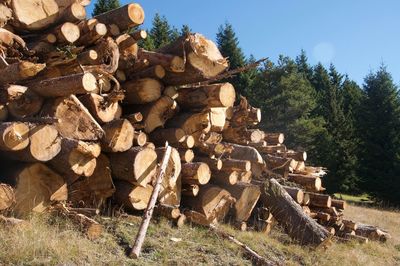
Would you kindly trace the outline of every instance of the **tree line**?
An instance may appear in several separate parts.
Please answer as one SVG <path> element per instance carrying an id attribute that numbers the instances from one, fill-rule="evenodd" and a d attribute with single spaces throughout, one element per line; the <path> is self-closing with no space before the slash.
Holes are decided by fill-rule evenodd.
<path id="1" fill-rule="evenodd" d="M 341 192 L 355 194 L 366 192 L 378 199 L 391 204 L 400 204 L 400 141 L 400 101 L 399 90 L 387 68 L 383 65 L 376 71 L 367 74 L 361 87 L 346 74 L 340 73 L 332 63 L 327 69 L 321 63 L 310 65 L 305 51 L 301 50 L 300 54 L 295 58 L 281 55 L 276 62 L 268 60 L 261 66 L 226 80 L 234 85 L 239 95 L 247 97 L 252 105 L 262 108 L 262 129 L 268 132 L 285 132 L 287 146 L 300 150 L 307 150 L 311 164 L 322 165 L 328 168 L 328 174 L 324 181 L 329 192 Z M 189 25 L 183 25 L 180 30 L 170 25 L 165 17 L 156 14 L 148 31 L 148 38 L 140 45 L 149 50 L 155 50 L 175 40 L 180 36 L 191 32 Z M 225 23 L 219 27 L 216 39 L 219 49 L 224 56 L 229 58 L 231 70 L 255 61 L 252 56 L 245 57 L 231 23 Z"/>

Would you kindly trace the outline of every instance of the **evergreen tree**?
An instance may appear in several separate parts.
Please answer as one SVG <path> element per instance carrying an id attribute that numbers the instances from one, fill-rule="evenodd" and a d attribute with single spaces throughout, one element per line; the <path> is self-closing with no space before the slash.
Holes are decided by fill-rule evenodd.
<path id="1" fill-rule="evenodd" d="M 311 82 L 313 74 L 312 67 L 309 65 L 308 60 L 308 56 L 307 58 L 306 53 L 302 48 L 300 55 L 296 57 L 296 63 L 298 71 L 298 72 L 303 74 L 305 78 Z"/>
<path id="2" fill-rule="evenodd" d="M 181 36 L 185 36 L 191 33 L 192 31 L 192 29 L 186 24 L 182 25 L 182 27 L 180 33 Z"/>
<path id="3" fill-rule="evenodd" d="M 171 28 L 165 16 L 160 16 L 157 12 L 152 22 L 152 27 L 148 35 L 151 39 L 152 44 L 153 48 L 152 50 L 157 49 L 164 46 L 168 44 L 172 41 L 179 36 L 178 30 Z"/>
<path id="4" fill-rule="evenodd" d="M 232 25 L 228 23 L 224 23 L 226 24 L 220 26 L 216 37 L 219 50 L 224 57 L 228 57 L 230 64 L 230 69 L 234 69 L 242 67 L 246 64 L 246 59 L 241 48 L 240 48 L 238 39 Z M 248 75 L 246 78 L 246 73 L 242 73 L 232 78 L 226 80 L 234 85 L 238 94 L 246 95 L 245 91 L 248 85 Z"/>
<path id="5" fill-rule="evenodd" d="M 400 102 L 398 89 L 384 66 L 383 66 L 375 73 L 370 73 L 365 79 L 364 89 L 366 96 L 362 104 L 361 121 L 362 134 L 361 135 L 362 145 L 361 170 L 363 175 L 364 187 L 379 197 L 385 200 L 389 200 L 394 203 L 400 204 L 400 194 L 398 193 L 400 186 Z"/>
<path id="6" fill-rule="evenodd" d="M 92 13 L 92 16 L 95 16 L 120 7 L 120 3 L 119 0 L 97 0 L 96 5 L 95 3 L 94 9 Z"/>

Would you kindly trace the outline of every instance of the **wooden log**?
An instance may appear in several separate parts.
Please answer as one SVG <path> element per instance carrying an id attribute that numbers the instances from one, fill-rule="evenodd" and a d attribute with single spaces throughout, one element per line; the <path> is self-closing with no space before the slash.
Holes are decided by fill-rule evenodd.
<path id="1" fill-rule="evenodd" d="M 272 222 L 273 218 L 273 216 L 269 209 L 264 207 L 259 207 L 261 208 L 257 208 L 257 218 L 264 221 L 268 222 Z"/>
<path id="2" fill-rule="evenodd" d="M 234 215 L 236 221 L 244 222 L 248 220 L 261 194 L 260 189 L 258 186 L 252 184 L 244 183 L 240 182 L 232 186 L 225 187 L 236 200 L 234 207 Z"/>
<path id="3" fill-rule="evenodd" d="M 182 164 L 182 182 L 183 184 L 187 184 L 204 185 L 208 183 L 211 177 L 211 172 L 209 166 L 204 163 L 199 162 L 195 163 L 188 163 Z"/>
<path id="4" fill-rule="evenodd" d="M 141 79 L 145 78 L 156 79 L 162 79 L 165 75 L 165 69 L 160 65 L 156 65 L 152 66 L 149 67 L 138 72 L 128 73 L 128 79 Z"/>
<path id="5" fill-rule="evenodd" d="M 205 215 L 196 211 L 190 210 L 186 210 L 185 209 L 184 214 L 190 222 L 195 224 L 204 226 L 208 226 L 213 223 L 217 223 L 217 221 L 212 217 L 208 219 L 207 219 Z"/>
<path id="6" fill-rule="evenodd" d="M 286 156 L 290 158 L 294 159 L 298 161 L 303 161 L 303 162 L 307 160 L 307 153 L 304 151 L 301 152 L 293 151 L 290 150 L 286 152 Z"/>
<path id="7" fill-rule="evenodd" d="M 288 180 L 294 182 L 303 186 L 307 188 L 307 189 L 311 189 L 315 191 L 320 191 L 322 187 L 322 182 L 320 178 L 316 177 L 303 175 L 297 174 L 289 174 Z"/>
<path id="8" fill-rule="evenodd" d="M 80 35 L 80 31 L 78 26 L 70 22 L 66 22 L 62 24 L 53 29 L 52 32 L 56 37 L 57 41 L 58 44 L 62 45 L 71 44 L 75 42 L 79 39 Z"/>
<path id="9" fill-rule="evenodd" d="M 110 163 L 108 158 L 104 154 L 100 154 L 96 161 L 96 167 L 91 177 L 82 178 L 72 184 L 68 188 L 68 200 L 76 206 L 80 206 L 91 207 L 99 208 L 105 204 L 107 199 L 111 197 L 115 193 L 115 188 L 112 180 Z"/>
<path id="10" fill-rule="evenodd" d="M 162 142 L 169 141 L 167 142 L 173 146 L 177 144 L 185 141 L 186 137 L 185 131 L 179 128 L 157 128 L 157 129 L 153 131 L 150 135 L 150 137 L 151 141 L 159 145 L 162 145 Z"/>
<path id="11" fill-rule="evenodd" d="M 6 84 L 11 83 L 18 82 L 34 77 L 46 67 L 46 64 L 37 64 L 27 61 L 21 61 L 9 65 L 4 68 L 0 68 L 0 84 Z"/>
<path id="12" fill-rule="evenodd" d="M 9 112 L 7 107 L 6 105 L 0 104 L 0 122 L 6 121 L 8 117 Z"/>
<path id="13" fill-rule="evenodd" d="M 210 170 L 218 172 L 218 171 L 222 169 L 222 160 L 216 158 L 202 157 L 197 157 L 196 160 L 197 162 L 201 162 L 205 163 L 209 166 Z"/>
<path id="14" fill-rule="evenodd" d="M 214 185 L 206 185 L 201 188 L 199 194 L 195 197 L 189 198 L 191 197 L 185 198 L 184 205 L 190 207 L 195 211 L 203 215 L 206 220 L 210 221 L 208 224 L 215 219 L 219 221 L 222 221 L 228 213 L 230 205 L 234 200 L 230 195 L 230 193 L 226 190 Z M 186 213 L 185 211 L 185 215 L 188 216 Z"/>
<path id="15" fill-rule="evenodd" d="M 155 214 L 165 217 L 169 219 L 177 219 L 180 217 L 181 213 L 178 207 L 177 209 L 176 207 L 167 205 L 160 204 L 156 206 L 154 210 Z"/>
<path id="16" fill-rule="evenodd" d="M 87 32 L 86 33 L 81 35 L 77 41 L 76 44 L 78 46 L 89 46 L 97 42 L 97 41 L 105 36 L 106 36 L 108 30 L 106 25 L 102 23 L 96 23 L 96 25 Z"/>
<path id="17" fill-rule="evenodd" d="M 85 19 L 86 15 L 86 11 L 84 7 L 80 3 L 76 2 L 75 2 L 66 7 L 62 10 L 59 5 L 60 10 L 60 14 L 58 18 L 58 22 L 71 22 L 75 23 Z"/>
<path id="18" fill-rule="evenodd" d="M 244 172 L 240 172 L 238 181 L 246 183 L 251 183 L 252 178 L 253 174 L 252 171 L 248 171 Z"/>
<path id="19" fill-rule="evenodd" d="M 176 55 L 184 58 L 186 54 L 186 58 L 185 71 L 180 73 L 170 72 L 167 71 L 166 75 L 163 80 L 166 84 L 173 85 L 180 85 L 193 83 L 205 80 L 220 74 L 228 68 L 228 62 L 221 54 L 215 44 L 200 34 L 192 34 L 190 35 L 181 37 L 169 45 L 162 48 L 157 51 L 157 52 Z"/>
<path id="20" fill-rule="evenodd" d="M 261 219 L 257 219 L 256 224 L 256 230 L 259 232 L 261 232 L 267 235 L 270 234 L 271 231 L 275 223 L 273 222 L 269 222 Z"/>
<path id="21" fill-rule="evenodd" d="M 310 199 L 310 206 L 327 208 L 331 207 L 331 197 L 328 195 L 313 193 L 306 193 L 309 195 Z"/>
<path id="22" fill-rule="evenodd" d="M 46 162 L 52 159 L 58 155 L 61 150 L 61 139 L 57 130 L 54 125 L 42 124 L 31 124 L 29 131 L 29 146 L 22 150 L 21 150 L 6 154 L 11 158 L 19 161 L 30 162 Z"/>
<path id="23" fill-rule="evenodd" d="M 264 186 L 261 189 L 263 195 L 261 198 L 264 204 L 271 212 L 275 218 L 286 230 L 291 237 L 297 240 L 302 244 L 318 245 L 318 246 L 327 244 L 330 238 L 329 232 L 315 221 L 305 215 L 302 209 L 281 186 L 275 179 L 265 180 Z"/>
<path id="24" fill-rule="evenodd" d="M 128 120 L 132 125 L 139 123 L 143 120 L 143 116 L 142 113 L 138 112 L 136 113 L 130 114 L 125 116 L 124 118 Z"/>
<path id="25" fill-rule="evenodd" d="M 148 60 L 150 66 L 154 66 L 158 65 L 162 66 L 165 70 L 172 72 L 184 72 L 185 68 L 185 62 L 183 58 L 179 56 L 172 55 L 164 53 L 159 53 L 151 51 L 147 51 L 143 49 L 139 49 L 138 54 L 138 58 L 141 60 Z M 164 77 L 165 75 L 166 71 L 165 73 L 164 71 Z"/>
<path id="26" fill-rule="evenodd" d="M 192 135 L 197 132 L 207 133 L 211 128 L 209 112 L 206 112 L 202 113 L 182 113 L 176 116 L 172 120 L 168 121 L 167 125 L 165 126 L 169 127 L 182 128 L 180 129 L 184 130 L 187 135 Z"/>
<path id="27" fill-rule="evenodd" d="M 124 152 L 128 150 L 132 147 L 133 143 L 134 133 L 134 128 L 128 120 L 124 119 L 117 119 L 119 120 L 114 120 L 108 123 L 103 126 L 103 130 L 106 132 L 102 140 L 102 150 L 106 152 Z"/>
<path id="28" fill-rule="evenodd" d="M 58 98 L 53 101 L 48 102 L 48 104 L 43 107 L 42 112 L 43 116 L 53 117 L 57 119 L 57 123 L 55 123 L 56 128 L 63 137 L 81 140 L 94 141 L 101 139 L 104 134 L 103 130 L 96 120 L 91 116 L 89 112 L 78 99 L 73 95 L 63 98 Z"/>
<path id="29" fill-rule="evenodd" d="M 232 186 L 236 184 L 239 180 L 240 176 L 240 173 L 236 171 L 229 172 L 223 171 L 219 171 L 215 172 L 215 170 L 212 174 L 210 181 L 210 183 L 214 184 L 219 185 L 222 187 Z"/>
<path id="30" fill-rule="evenodd" d="M 223 108 L 217 107 L 213 107 L 215 108 L 209 108 L 210 119 L 211 129 L 212 132 L 222 132 L 225 128 L 227 124 L 227 112 L 228 108 L 222 107 Z"/>
<path id="31" fill-rule="evenodd" d="M 87 143 L 83 141 L 79 141 L 71 139 L 64 138 L 61 143 L 61 151 L 50 162 L 49 160 L 49 165 L 59 173 L 62 174 L 68 184 L 71 184 L 77 180 L 81 176 L 87 177 L 92 176 L 96 167 L 97 160 L 96 159 L 99 155 L 101 150 L 98 144 Z"/>
<path id="32" fill-rule="evenodd" d="M 226 159 L 225 159 L 223 159 L 222 162 L 222 166 L 221 170 L 226 171 L 239 171 L 241 172 L 246 171 L 246 172 L 251 170 L 251 162 L 247 160 Z"/>
<path id="33" fill-rule="evenodd" d="M 195 156 L 193 150 L 191 149 L 178 149 L 179 155 L 180 153 L 181 162 L 186 163 L 191 163 L 193 160 Z"/>
<path id="34" fill-rule="evenodd" d="M 134 147 L 129 150 L 125 152 L 119 153 L 111 153 L 109 156 L 112 172 L 115 178 L 127 181 L 134 184 L 144 187 L 150 182 L 156 171 L 157 161 L 157 154 L 153 149 L 141 147 Z"/>
<path id="35" fill-rule="evenodd" d="M 302 205 L 306 206 L 309 205 L 311 200 L 309 195 L 310 194 L 304 193 Z"/>
<path id="36" fill-rule="evenodd" d="M 178 104 L 183 108 L 190 109 L 196 108 L 213 107 L 229 107 L 233 106 L 236 96 L 234 87 L 229 83 L 221 83 L 217 84 L 214 84 L 201 87 L 191 88 L 187 88 L 179 90 L 179 94 L 177 100 Z"/>
<path id="37" fill-rule="evenodd" d="M 172 148 L 166 144 L 166 149 L 156 181 L 156 183 L 152 192 L 150 200 L 143 216 L 143 218 L 134 244 L 130 254 L 130 257 L 134 258 L 138 258 L 141 250 L 142 245 L 144 241 L 151 218 L 153 214 L 154 208 L 161 188 L 161 184 L 164 177 L 165 176 L 172 150 Z"/>
<path id="38" fill-rule="evenodd" d="M 130 211 L 136 211 L 145 209 L 150 199 L 151 194 L 153 190 L 153 186 L 147 185 L 146 187 L 138 186 L 132 184 L 128 182 L 120 180 L 116 180 L 115 183 L 116 191 L 114 195 L 116 202 L 120 204 L 125 208 Z"/>
<path id="39" fill-rule="evenodd" d="M 44 212 L 53 202 L 63 201 L 67 200 L 68 193 L 67 190 L 67 186 L 62 177 L 50 169 L 45 164 L 40 163 L 21 165 L 17 170 L 12 173 L 7 174 L 5 177 L 12 185 L 15 185 L 15 196 L 16 202 L 13 208 L 14 213 L 19 217 L 28 215 L 31 211 L 36 212 Z"/>
<path id="40" fill-rule="evenodd" d="M 44 97 L 60 97 L 67 96 L 71 94 L 84 94 L 89 93 L 97 89 L 97 83 L 96 78 L 93 74 L 89 73 L 81 73 L 72 75 L 53 78 L 51 79 L 36 81 L 29 82 L 26 86 L 40 95 Z"/>
<path id="41" fill-rule="evenodd" d="M 283 133 L 265 133 L 265 135 L 264 140 L 270 145 L 284 144 L 283 143 L 285 138 Z"/>
<path id="42" fill-rule="evenodd" d="M 59 7 L 55 1 L 48 1 L 34 0 L 30 1 L 18 0 L 14 0 L 11 2 L 11 6 L 13 13 L 13 18 L 12 23 L 13 27 L 23 30 L 42 30 L 46 28 L 52 24 L 58 19 L 59 13 Z"/>
<path id="43" fill-rule="evenodd" d="M 187 220 L 186 214 L 185 216 L 182 212 L 181 214 L 176 221 L 176 225 L 179 229 L 180 228 L 184 226 Z"/>
<path id="44" fill-rule="evenodd" d="M 240 98 L 240 104 L 234 107 L 232 116 L 230 119 L 231 125 L 234 127 L 241 127 L 249 125 L 256 125 L 261 122 L 261 109 L 252 107 L 248 102 L 246 98 L 242 96 Z"/>
<path id="45" fill-rule="evenodd" d="M 343 219 L 342 221 L 345 226 L 345 228 L 349 229 L 350 230 L 356 231 L 358 227 L 357 223 L 350 220 Z"/>
<path id="46" fill-rule="evenodd" d="M 359 223 L 357 225 L 357 229 L 355 230 L 356 234 L 357 235 L 362 236 L 374 241 L 386 242 L 387 240 L 391 238 L 390 234 L 386 231 L 377 227 L 370 225 Z"/>
<path id="47" fill-rule="evenodd" d="M 173 117 L 177 111 L 177 106 L 174 100 L 167 96 L 163 96 L 156 101 L 145 105 L 141 105 L 131 106 L 133 112 L 139 111 L 143 114 L 144 130 L 147 133 L 152 133 L 156 128 L 164 126 L 167 120 Z"/>
<path id="48" fill-rule="evenodd" d="M 7 22 L 12 18 L 12 10 L 4 4 L 2 4 L 4 3 L 0 4 L 0 27 L 2 27 L 6 26 Z"/>
<path id="49" fill-rule="evenodd" d="M 225 140 L 226 141 L 234 143 L 246 145 L 249 143 L 257 143 L 261 142 L 264 136 L 263 132 L 259 130 L 250 130 L 243 127 L 239 128 L 229 127 L 223 131 L 223 136 Z"/>
<path id="50" fill-rule="evenodd" d="M 2 122 L 0 125 L 0 150 L 7 151 L 17 151 L 25 149 L 30 143 L 29 136 L 29 126 L 26 124 L 18 122 Z"/>
<path id="51" fill-rule="evenodd" d="M 282 145 L 270 145 L 266 146 L 261 146 L 256 148 L 262 153 L 267 154 L 271 154 L 275 155 L 279 154 L 283 154 L 285 153 L 287 149 L 286 146 Z"/>
<path id="52" fill-rule="evenodd" d="M 197 196 L 200 190 L 200 189 L 199 185 L 185 184 L 182 185 L 182 189 L 181 191 L 182 195 L 186 196 L 195 197 Z"/>
<path id="53" fill-rule="evenodd" d="M 15 118 L 20 119 L 36 115 L 41 110 L 43 103 L 43 98 L 39 96 L 34 92 L 26 87 L 17 85 L 9 85 L 4 91 L 0 92 L 2 98 L 7 100 L 7 110 L 11 116 Z M 4 92 L 4 96 L 3 97 L 2 92 Z"/>
<path id="54" fill-rule="evenodd" d="M 132 27 L 138 26 L 142 24 L 144 20 L 144 12 L 142 8 L 139 4 L 133 3 L 135 4 L 129 4 L 121 7 L 93 17 L 98 20 L 98 21 L 107 25 L 111 24 L 115 24 L 119 29 L 119 30 L 123 31 L 127 30 Z"/>
<path id="55" fill-rule="evenodd" d="M 15 196 L 13 188 L 10 186 L 9 185 L 0 183 L 0 211 L 2 211 L 10 208 L 15 202 Z"/>
<path id="56" fill-rule="evenodd" d="M 117 101 L 110 99 L 106 96 L 105 97 L 94 93 L 89 93 L 78 98 L 84 106 L 88 109 L 91 115 L 95 118 L 97 122 L 102 123 L 106 123 L 110 122 L 115 119 L 117 114 L 119 105 Z"/>
<path id="57" fill-rule="evenodd" d="M 181 173 L 182 166 L 180 158 L 178 151 L 174 148 L 170 148 L 172 149 L 168 163 L 168 167 L 165 173 L 164 178 L 162 182 L 162 189 L 161 193 L 162 195 L 164 189 L 166 189 L 171 188 L 175 186 Z M 157 154 L 158 162 L 161 163 L 162 158 L 166 151 L 166 147 L 159 147 L 154 150 Z"/>
<path id="58" fill-rule="evenodd" d="M 331 202 L 331 206 L 337 208 L 335 209 L 345 210 L 345 209 L 347 205 L 346 201 L 342 200 L 332 199 Z"/>
<path id="59" fill-rule="evenodd" d="M 141 131 L 135 131 L 134 134 L 133 141 L 133 145 L 138 146 L 144 146 L 147 142 L 148 139 L 147 134 Z"/>
<path id="60" fill-rule="evenodd" d="M 17 227 L 24 228 L 30 225 L 29 222 L 28 222 L 24 220 L 11 217 L 6 217 L 2 215 L 0 215 L 0 224 L 10 227 Z"/>
<path id="61" fill-rule="evenodd" d="M 298 204 L 302 204 L 304 200 L 304 194 L 303 190 L 302 190 L 298 188 L 293 187 L 283 186 L 283 187 L 286 191 Z"/>

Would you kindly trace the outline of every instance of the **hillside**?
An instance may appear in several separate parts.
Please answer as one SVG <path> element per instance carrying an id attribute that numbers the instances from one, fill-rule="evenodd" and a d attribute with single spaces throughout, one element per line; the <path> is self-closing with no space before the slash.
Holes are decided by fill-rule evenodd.
<path id="1" fill-rule="evenodd" d="M 11 228 L 0 227 L 0 242 L 4 244 L 0 250 L 0 261 L 4 264 L 45 265 L 76 264 L 86 264 L 97 265 L 101 264 L 120 265 L 144 265 L 157 264 L 188 265 L 193 263 L 207 265 L 242 265 L 251 263 L 243 257 L 240 249 L 229 242 L 218 237 L 206 229 L 195 226 L 187 225 L 180 229 L 173 228 L 167 220 L 154 221 L 151 225 L 144 245 L 143 256 L 139 261 L 129 260 L 124 254 L 125 250 L 133 240 L 141 217 L 132 216 L 116 219 L 98 219 L 107 227 L 107 232 L 99 239 L 93 242 L 84 237 L 77 229 L 63 219 L 56 219 L 36 216 L 31 219 L 32 226 L 21 228 Z M 373 242 L 361 245 L 356 243 L 340 244 L 336 243 L 326 250 L 314 250 L 296 245 L 280 230 L 274 229 L 269 237 L 255 232 L 239 232 L 228 226 L 223 225 L 223 229 L 231 233 L 267 258 L 273 258 L 287 265 L 331 265 L 339 261 L 344 265 L 395 265 L 400 263 L 400 229 L 398 225 L 400 215 L 399 211 L 385 211 L 369 208 L 350 206 L 345 212 L 349 218 L 362 222 L 367 222 L 380 225 L 391 232 L 393 238 L 384 244 Z"/>

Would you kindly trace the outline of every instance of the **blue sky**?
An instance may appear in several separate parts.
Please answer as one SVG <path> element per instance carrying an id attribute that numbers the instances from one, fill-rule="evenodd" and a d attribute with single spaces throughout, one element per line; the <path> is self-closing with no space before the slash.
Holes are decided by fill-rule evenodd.
<path id="1" fill-rule="evenodd" d="M 327 66 L 332 62 L 340 72 L 346 73 L 361 85 L 366 74 L 378 68 L 382 62 L 386 64 L 396 83 L 400 84 L 400 0 L 338 0 L 334 1 L 312 0 L 254 0 L 250 1 L 230 0 L 204 0 L 200 1 L 180 0 L 144 0 L 137 2 L 144 8 L 146 16 L 144 28 L 149 28 L 153 17 L 156 12 L 166 16 L 171 25 L 180 28 L 182 24 L 188 24 L 194 32 L 199 32 L 214 40 L 219 25 L 227 21 L 233 24 L 242 48 L 247 56 L 253 54 L 256 58 L 267 57 L 275 61 L 280 54 L 294 57 L 299 54 L 301 49 L 305 50 L 309 58 L 310 63 L 314 64 L 320 61 Z M 93 0 L 89 9 L 90 14 L 96 0 Z M 122 0 L 122 5 L 130 2 Z"/>

